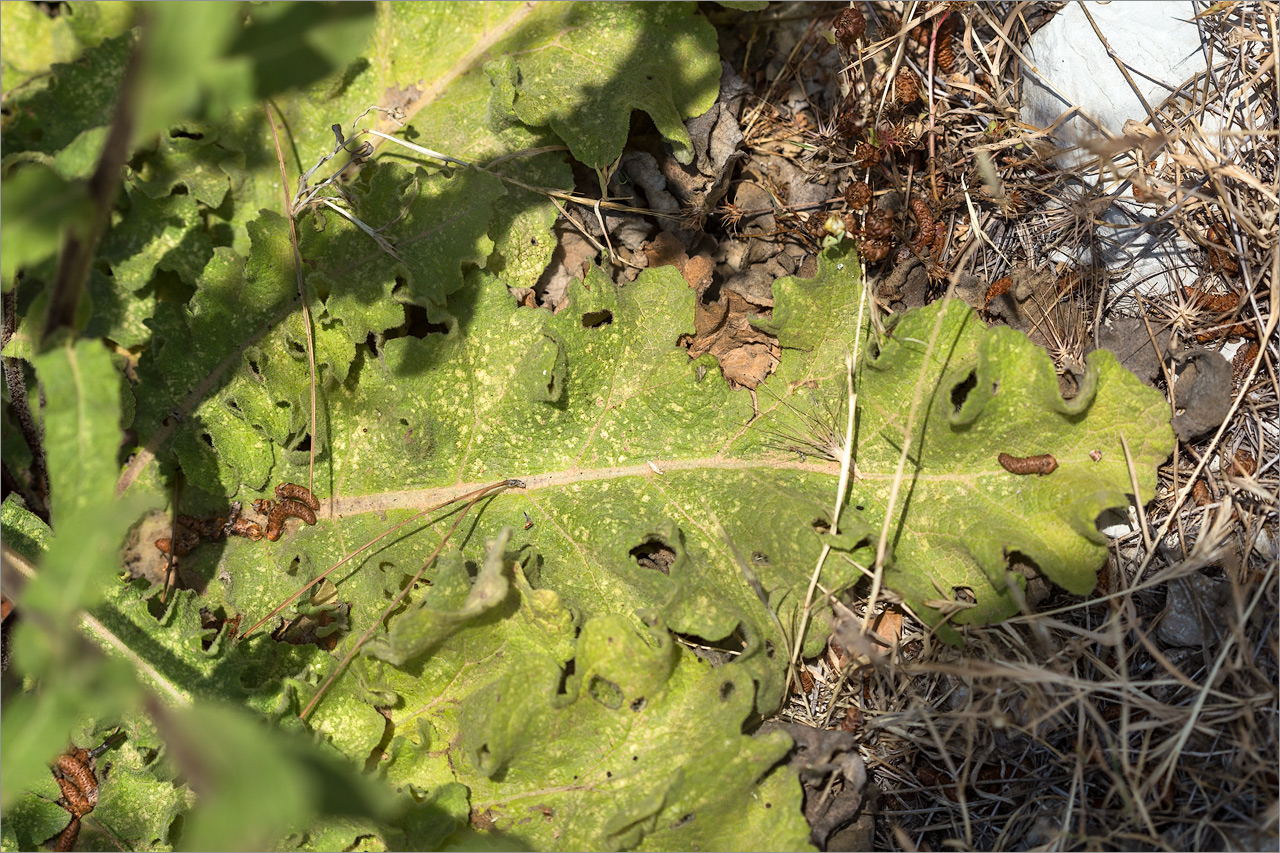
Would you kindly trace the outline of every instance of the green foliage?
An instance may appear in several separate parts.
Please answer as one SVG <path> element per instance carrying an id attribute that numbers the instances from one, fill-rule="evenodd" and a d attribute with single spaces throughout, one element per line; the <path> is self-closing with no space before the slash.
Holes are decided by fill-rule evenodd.
<path id="1" fill-rule="evenodd" d="M 784 356 L 756 398 L 730 387 L 709 355 L 693 361 L 678 341 L 693 330 L 694 293 L 672 267 L 649 269 L 623 289 L 593 266 L 557 314 L 517 306 L 508 288 L 534 286 L 552 258 L 557 194 L 573 189 L 571 158 L 602 173 L 621 156 L 633 110 L 645 112 L 682 161 L 691 153 L 683 122 L 712 105 L 720 82 L 714 31 L 692 4 L 148 4 L 133 18 L 75 3 L 69 24 L 5 8 L 5 44 L 34 44 L 29 59 L 3 67 L 12 117 L 4 135 L 4 283 L 16 283 L 20 325 L 6 353 L 29 360 L 42 393 L 52 531 L 12 496 L 0 512 L 7 555 L 28 567 L 13 661 L 23 689 L 6 696 L 3 735 L 4 846 L 35 847 L 67 824 L 46 766 L 69 741 L 94 746 L 119 725 L 128 739 L 106 755 L 97 820 L 135 848 L 743 848 L 808 846 L 785 736 L 750 737 L 743 727 L 778 708 L 808 580 L 825 541 L 837 548 L 822 572 L 825 589 L 846 590 L 872 565 L 905 435 L 912 441 L 889 529 L 886 582 L 949 641 L 961 626 L 1014 613 L 1020 562 L 1076 593 L 1087 591 L 1105 550 L 1093 520 L 1132 489 L 1120 442 L 1125 437 L 1143 495 L 1172 444 L 1164 402 L 1105 355 L 1093 355 L 1080 395 L 1063 401 L 1047 355 L 1010 330 L 989 330 L 957 302 L 905 314 L 882 340 L 856 325 L 864 288 L 847 245 L 823 253 L 815 278 L 777 281 L 772 319 Z M 162 596 L 159 584 L 119 579 L 121 565 L 153 562 L 157 534 L 125 533 L 147 508 L 178 494 L 178 511 L 207 516 L 270 494 L 276 482 L 308 482 L 314 452 L 314 491 L 328 502 L 314 527 L 290 525 L 281 541 L 206 541 L 181 563 L 186 588 Z M 138 137 L 87 287 L 81 338 L 35 343 L 65 235 L 86 219 L 84 180 L 94 172 L 133 52 L 140 64 Z M 369 125 L 475 165 L 446 164 L 385 142 L 327 197 L 352 217 L 316 200 L 294 212 L 304 283 L 301 297 L 271 132 L 257 99 L 271 96 L 292 181 L 334 150 L 336 123 L 352 151 Z M 839 470 L 831 443 L 844 425 L 846 356 L 859 338 L 856 476 L 842 518 L 830 519 Z M 526 484 L 479 503 L 427 571 L 456 507 L 415 519 L 424 507 L 506 477 Z M 306 582 L 399 522 L 409 521 L 247 639 L 234 636 Z M 1060 468 L 1048 478 L 1017 477 L 998 465 L 998 454 L 1054 453 Z M 370 627 L 375 632 L 303 724 L 297 716 Z M 676 637 L 723 647 L 733 662 L 711 666 Z M 303 299 L 310 311 L 318 410 L 313 424 Z M 374 114 L 351 126 L 371 103 L 401 110 L 403 129 Z M 821 613 L 800 643 L 812 654 L 825 642 Z M 348 160 L 343 152 L 308 179 L 313 188 Z M 382 623 L 389 600 L 408 596 Z"/>

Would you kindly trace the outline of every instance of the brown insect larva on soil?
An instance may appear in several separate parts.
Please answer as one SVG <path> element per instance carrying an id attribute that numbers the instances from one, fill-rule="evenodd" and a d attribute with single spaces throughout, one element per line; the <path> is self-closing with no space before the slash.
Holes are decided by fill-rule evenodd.
<path id="1" fill-rule="evenodd" d="M 288 499 L 275 502 L 269 513 L 266 534 L 267 539 L 271 541 L 277 541 L 281 536 L 285 519 L 289 517 L 296 517 L 302 519 L 307 525 L 314 525 L 316 521 L 315 513 L 306 505 L 298 501 Z"/>
<path id="2" fill-rule="evenodd" d="M 283 483 L 276 486 L 275 493 L 277 498 L 297 500 L 314 511 L 318 511 L 320 507 L 320 502 L 314 495 L 311 490 L 301 485 L 290 483 Z"/>
<path id="3" fill-rule="evenodd" d="M 1058 463 L 1052 454 L 1043 454 L 1025 457 L 1017 457 L 1004 453 L 999 453 L 998 460 L 1001 466 L 1007 471 L 1014 474 L 1023 475 L 1035 474 L 1041 476 L 1049 474 L 1056 470 Z"/>

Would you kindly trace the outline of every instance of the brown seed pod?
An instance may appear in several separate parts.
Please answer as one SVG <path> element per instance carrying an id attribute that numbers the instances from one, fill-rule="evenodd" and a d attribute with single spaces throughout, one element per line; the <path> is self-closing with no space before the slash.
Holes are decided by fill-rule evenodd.
<path id="1" fill-rule="evenodd" d="M 899 69 L 894 79 L 894 96 L 897 104 L 908 104 L 920 98 L 921 84 L 919 76 L 912 70 L 904 67 Z"/>
<path id="2" fill-rule="evenodd" d="M 289 499 L 299 501 L 314 511 L 318 511 L 320 507 L 320 502 L 309 489 L 303 486 L 291 483 L 283 483 L 276 486 L 275 491 L 276 496 L 282 500 Z"/>
<path id="3" fill-rule="evenodd" d="M 872 198 L 872 191 L 869 185 L 862 181 L 853 181 L 846 190 L 844 196 L 847 204 L 851 209 L 860 210 L 866 207 L 870 202 Z"/>
<path id="4" fill-rule="evenodd" d="M 877 262 L 883 259 L 889 255 L 892 247 L 890 243 L 886 240 L 874 239 L 867 239 L 860 242 L 859 247 L 859 252 L 866 261 L 871 262 Z"/>
<path id="5" fill-rule="evenodd" d="M 1221 222 L 1214 222 L 1207 231 L 1206 238 L 1210 244 L 1208 248 L 1208 259 L 1210 268 L 1226 276 L 1237 276 L 1240 272 L 1240 266 L 1231 252 L 1231 246 L 1226 229 Z"/>
<path id="6" fill-rule="evenodd" d="M 956 58 L 951 36 L 949 31 L 939 34 L 935 57 L 936 66 L 948 74 L 954 73 L 956 69 Z"/>
<path id="7" fill-rule="evenodd" d="M 1035 474 L 1040 476 L 1044 476 L 1053 472 L 1059 465 L 1052 454 L 1043 454 L 1025 457 L 1016 457 L 1002 452 L 998 456 L 999 464 L 1007 471 L 1014 474 L 1023 475 Z"/>
<path id="8" fill-rule="evenodd" d="M 992 283 L 988 289 L 985 296 L 984 307 L 989 310 L 991 302 L 996 298 L 1008 292 L 1012 286 L 1012 278 L 1009 276 L 1005 276 Z"/>
<path id="9" fill-rule="evenodd" d="M 865 227 L 863 231 L 864 236 L 873 240 L 888 240 L 893 236 L 894 214 L 892 210 L 874 210 L 867 215 Z"/>
<path id="10" fill-rule="evenodd" d="M 266 533 L 267 540 L 277 541 L 281 536 L 285 519 L 289 517 L 296 517 L 302 519 L 307 525 L 315 525 L 316 517 L 311 508 L 300 502 L 290 499 L 276 502 L 270 511 Z"/>
<path id="11" fill-rule="evenodd" d="M 854 43 L 865 34 L 866 24 L 865 18 L 861 11 L 854 7 L 850 7 L 841 11 L 833 23 L 833 28 L 836 40 L 845 48 L 851 50 Z"/>
<path id="12" fill-rule="evenodd" d="M 925 253 L 933 243 L 935 239 L 934 220 L 932 213 L 926 201 L 918 197 L 912 199 L 910 206 L 918 224 L 918 232 L 916 238 L 910 246 L 912 252 L 918 255 Z"/>
<path id="13" fill-rule="evenodd" d="M 1242 382 L 1249 372 L 1259 353 L 1259 344 L 1255 341 L 1251 341 L 1248 346 L 1242 347 L 1238 350 L 1232 361 L 1233 371 L 1233 378 L 1236 384 Z"/>
<path id="14" fill-rule="evenodd" d="M 881 149 L 866 142 L 860 142 L 855 147 L 853 151 L 852 158 L 854 165 L 860 168 L 869 168 L 879 162 L 882 154 Z"/>
<path id="15" fill-rule="evenodd" d="M 235 535 L 244 536 L 253 541 L 258 541 L 263 538 L 264 532 L 261 526 L 255 523 L 241 517 L 237 517 L 230 525 L 227 531 L 228 535 Z"/>

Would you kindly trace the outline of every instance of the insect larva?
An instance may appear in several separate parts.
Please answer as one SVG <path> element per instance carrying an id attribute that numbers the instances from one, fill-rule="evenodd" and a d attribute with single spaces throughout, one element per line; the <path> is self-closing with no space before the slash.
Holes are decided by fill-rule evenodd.
<path id="1" fill-rule="evenodd" d="M 69 823 L 55 838 L 52 849 L 57 853 L 61 853 L 74 850 L 79 834 L 81 825 L 81 821 L 79 816 L 73 814 Z"/>
<path id="2" fill-rule="evenodd" d="M 276 486 L 275 493 L 279 499 L 290 499 L 298 501 L 314 511 L 318 511 L 320 507 L 320 502 L 309 489 L 300 485 L 291 483 L 282 483 Z"/>
<path id="3" fill-rule="evenodd" d="M 199 537 L 193 532 L 186 530 L 180 530 L 175 544 L 170 538 L 162 538 L 155 540 L 154 545 L 162 554 L 177 556 L 184 556 L 190 553 L 199 543 Z"/>
<path id="4" fill-rule="evenodd" d="M 65 754 L 58 757 L 54 767 L 54 775 L 73 814 L 80 816 L 87 814 L 96 807 L 98 798 L 98 784 L 95 774 L 84 760 L 74 755 Z"/>
<path id="5" fill-rule="evenodd" d="M 264 534 L 261 526 L 255 523 L 241 517 L 237 517 L 228 527 L 228 535 L 239 535 L 247 537 L 253 541 L 257 541 L 262 539 Z"/>
<path id="6" fill-rule="evenodd" d="M 1041 476 L 1049 474 L 1056 470 L 1058 463 L 1052 454 L 1043 454 L 1024 457 L 1017 457 L 1004 453 L 999 453 L 998 460 L 1001 466 L 1007 471 L 1014 474 L 1023 475 L 1035 474 Z"/>
<path id="7" fill-rule="evenodd" d="M 307 525 L 315 525 L 316 517 L 311 508 L 300 502 L 290 499 L 277 502 L 270 510 L 266 532 L 267 539 L 271 541 L 277 541 L 282 535 L 284 520 L 289 517 L 296 517 L 302 519 Z"/>

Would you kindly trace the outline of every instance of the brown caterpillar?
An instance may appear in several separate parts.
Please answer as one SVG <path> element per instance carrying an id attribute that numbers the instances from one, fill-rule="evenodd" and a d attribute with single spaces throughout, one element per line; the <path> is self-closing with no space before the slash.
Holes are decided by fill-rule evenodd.
<path id="1" fill-rule="evenodd" d="M 52 849 L 57 853 L 63 853 L 74 850 L 78 840 L 81 824 L 80 817 L 73 814 L 69 823 L 52 841 Z M 45 842 L 46 846 L 51 842 Z"/>
<path id="2" fill-rule="evenodd" d="M 298 501 L 314 511 L 318 511 L 320 507 L 320 502 L 308 488 L 292 483 L 281 483 L 275 487 L 275 495 L 281 499 L 290 499 Z"/>
<path id="3" fill-rule="evenodd" d="M 237 516 L 229 525 L 227 531 L 227 535 L 238 535 L 245 536 L 254 542 L 263 539 L 264 532 L 260 525 Z"/>
<path id="4" fill-rule="evenodd" d="M 1017 457 L 1004 453 L 999 453 L 998 460 L 1001 466 L 1007 471 L 1014 474 L 1023 475 L 1035 474 L 1041 476 L 1049 474 L 1056 470 L 1058 463 L 1052 454 L 1043 454 L 1024 457 Z"/>
<path id="5" fill-rule="evenodd" d="M 78 816 L 86 815 L 96 807 L 98 799 L 98 784 L 95 774 L 87 762 L 88 750 L 74 749 L 75 754 L 65 754 L 58 757 L 53 768 L 53 773 L 72 814 Z"/>
<path id="6" fill-rule="evenodd" d="M 274 503 L 269 512 L 266 533 L 267 540 L 277 541 L 281 536 L 285 519 L 289 517 L 296 517 L 302 519 L 307 525 L 314 525 L 317 517 L 310 507 L 298 501 L 288 499 Z"/>
<path id="7" fill-rule="evenodd" d="M 175 543 L 169 538 L 162 538 L 155 540 L 154 545 L 163 554 L 175 556 L 184 556 L 190 553 L 199 543 L 199 537 L 196 533 L 186 530 L 180 530 Z"/>

